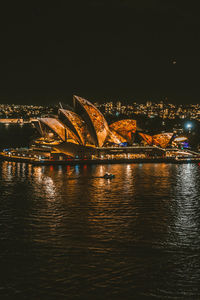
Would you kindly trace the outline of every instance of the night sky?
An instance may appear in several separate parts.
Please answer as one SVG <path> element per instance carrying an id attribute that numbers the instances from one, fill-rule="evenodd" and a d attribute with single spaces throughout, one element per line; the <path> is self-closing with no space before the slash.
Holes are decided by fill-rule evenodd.
<path id="1" fill-rule="evenodd" d="M 37 103 L 46 104 L 61 101 L 71 103 L 72 95 L 76 94 L 87 98 L 93 101 L 115 100 L 140 101 L 153 100 L 157 101 L 167 96 L 169 102 L 186 103 L 200 102 L 200 25 L 199 10 L 194 1 L 126 0 L 86 0 L 74 1 L 56 1 L 52 4 L 42 1 L 26 1 L 26 4 L 12 3 L 1 5 L 0 12 L 0 52 L 0 103 Z"/>

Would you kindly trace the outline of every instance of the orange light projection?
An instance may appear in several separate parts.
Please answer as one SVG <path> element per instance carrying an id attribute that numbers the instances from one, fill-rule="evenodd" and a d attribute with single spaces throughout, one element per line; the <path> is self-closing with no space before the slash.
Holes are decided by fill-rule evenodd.
<path id="1" fill-rule="evenodd" d="M 173 133 L 160 133 L 162 134 L 154 135 L 153 138 L 153 142 L 154 144 L 163 148 L 167 148 L 166 147 L 169 143 L 173 135 Z"/>
<path id="2" fill-rule="evenodd" d="M 113 143 L 118 144 L 126 142 L 126 139 L 119 135 L 117 132 L 110 130 L 109 133 L 109 137 L 108 135 L 107 141 Z"/>
<path id="3" fill-rule="evenodd" d="M 78 136 L 81 144 L 86 145 L 87 143 L 91 144 L 90 137 L 88 136 L 90 136 L 89 132 L 85 123 L 79 115 L 74 112 L 67 110 L 63 109 L 59 109 L 59 112 L 63 114 L 68 120 L 71 124 L 74 129 L 74 133 Z"/>
<path id="4" fill-rule="evenodd" d="M 41 124 L 46 126 L 53 132 L 57 135 L 59 136 L 62 141 L 66 141 L 66 139 L 70 141 L 71 142 L 79 144 L 79 140 L 77 136 L 68 128 L 62 124 L 63 123 L 58 120 L 53 118 L 42 118 L 38 120 L 42 123 Z"/>
<path id="5" fill-rule="evenodd" d="M 152 145 L 153 143 L 153 137 L 147 134 L 141 133 L 138 134 L 148 143 L 146 144 Z"/>
<path id="6" fill-rule="evenodd" d="M 109 132 L 109 128 L 107 123 L 104 117 L 98 109 L 92 104 L 87 100 L 77 96 L 74 96 L 74 100 L 78 102 L 82 107 L 87 114 L 89 118 L 90 119 L 96 133 L 96 145 L 102 147 L 107 136 Z"/>
<path id="7" fill-rule="evenodd" d="M 136 131 L 136 120 L 128 119 L 124 119 L 126 120 L 121 120 L 113 123 L 108 127 L 115 132 L 116 132 L 121 136 L 128 140 L 130 143 L 132 138 L 132 133 L 135 133 Z"/>
<path id="8" fill-rule="evenodd" d="M 152 136 L 147 134 L 139 133 L 142 138 L 150 145 L 156 145 L 161 147 L 162 148 L 166 148 L 166 147 L 169 143 L 173 135 L 173 133 L 163 133 Z"/>

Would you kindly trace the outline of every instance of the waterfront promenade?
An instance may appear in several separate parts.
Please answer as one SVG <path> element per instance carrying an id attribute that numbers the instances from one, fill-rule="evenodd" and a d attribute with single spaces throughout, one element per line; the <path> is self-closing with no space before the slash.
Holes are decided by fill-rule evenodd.
<path id="1" fill-rule="evenodd" d="M 184 158 L 170 157 L 160 157 L 142 158 L 138 158 L 130 159 L 126 158 L 120 159 L 78 159 L 74 158 L 62 160 L 48 159 L 43 159 L 31 157 L 26 157 L 13 155 L 9 155 L 1 151 L 0 156 L 0 160 L 14 162 L 18 162 L 31 164 L 36 165 L 83 165 L 90 164 L 88 165 L 95 164 L 127 164 L 148 163 L 171 163 L 175 164 L 186 163 L 199 163 L 200 161 L 200 156 L 198 157 L 188 157 Z"/>

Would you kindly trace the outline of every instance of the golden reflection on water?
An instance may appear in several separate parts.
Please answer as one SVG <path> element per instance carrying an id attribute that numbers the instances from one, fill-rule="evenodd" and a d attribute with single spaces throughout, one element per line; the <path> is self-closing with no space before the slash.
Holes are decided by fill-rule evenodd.
<path id="1" fill-rule="evenodd" d="M 178 290 L 178 294 L 182 296 L 185 291 L 191 296 L 190 292 L 199 287 L 199 276 L 200 214 L 199 210 L 200 182 L 200 166 L 193 164 L 178 165 L 156 164 L 141 164 L 62 166 L 35 166 L 18 163 L 2 162 L 0 166 L 1 170 L 0 176 L 1 206 L 5 211 L 1 220 L 5 226 L 5 241 L 10 235 L 10 241 L 16 247 L 21 243 L 21 257 L 24 262 L 24 255 L 32 254 L 32 260 L 26 259 L 29 264 L 27 270 L 33 270 L 39 280 L 44 280 L 46 287 L 49 283 L 49 276 L 53 268 L 54 274 L 53 280 L 62 279 L 65 290 L 70 293 L 66 283 L 76 291 L 79 281 L 83 278 L 89 286 L 107 286 L 110 292 L 110 281 L 115 287 L 121 286 L 133 291 L 135 286 L 145 286 L 148 278 L 147 290 L 151 292 L 156 285 L 159 296 L 170 296 Z M 106 172 L 114 173 L 116 177 L 111 180 L 106 180 L 102 177 Z M 13 253 L 11 248 L 6 264 L 12 262 Z M 17 264 L 15 270 L 22 266 Z M 25 245 L 29 247 L 27 252 Z M 166 285 L 166 273 L 168 281 Z M 41 269 L 44 276 L 41 276 Z"/>
<path id="2" fill-rule="evenodd" d="M 109 225 L 115 233 L 120 232 L 119 225 L 126 228 L 134 225 L 136 229 L 139 224 L 146 223 L 153 232 L 157 231 L 157 226 L 161 226 L 163 234 L 168 233 L 168 239 L 173 240 L 173 235 L 182 243 L 189 243 L 190 240 L 197 238 L 199 225 L 199 221 L 196 217 L 196 213 L 199 203 L 198 175 L 199 171 L 198 166 L 193 164 L 178 165 L 156 164 L 131 164 L 84 166 L 33 166 L 22 163 L 2 162 L 2 179 L 9 183 L 13 184 L 17 181 L 23 181 L 28 180 L 34 191 L 35 198 L 39 198 L 47 205 L 42 209 L 47 209 L 52 216 L 49 220 L 51 228 L 56 224 L 56 218 L 61 218 L 68 206 L 78 208 L 78 214 L 84 215 L 89 223 L 89 226 L 97 226 L 109 230 Z M 107 172 L 115 174 L 115 178 L 111 180 L 106 180 L 102 177 Z M 192 229 L 193 231 L 192 235 L 188 236 L 188 231 Z M 45 211 L 41 212 L 41 216 Z"/>
<path id="3" fill-rule="evenodd" d="M 109 240 L 109 234 L 112 230 L 112 239 L 117 238 L 121 233 L 128 225 L 131 217 L 130 214 L 130 210 L 132 199 L 134 196 L 134 183 L 135 165 L 105 165 L 103 166 L 96 166 L 94 175 L 96 178 L 92 182 L 91 188 L 88 191 L 88 196 L 89 196 L 92 208 L 89 212 L 88 217 L 89 224 L 90 228 L 96 228 L 101 236 L 102 235 L 105 234 Z M 105 172 L 109 172 L 116 175 L 115 179 L 107 180 L 99 177 L 105 174 Z"/>

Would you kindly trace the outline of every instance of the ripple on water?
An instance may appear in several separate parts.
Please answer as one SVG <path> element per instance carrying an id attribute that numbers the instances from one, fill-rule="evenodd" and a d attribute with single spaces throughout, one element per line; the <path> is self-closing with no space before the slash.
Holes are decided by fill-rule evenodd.
<path id="1" fill-rule="evenodd" d="M 200 204 L 200 170 L 198 165 L 193 164 L 179 165 L 151 164 L 75 166 L 35 166 L 25 164 L 2 162 L 0 166 L 0 215 L 1 249 L 0 258 L 2 279 L 0 285 L 0 295 L 5 299 L 14 298 L 27 299 L 62 299 L 78 297 L 91 299 L 106 298 L 131 298 L 134 294 L 136 298 L 154 297 L 166 299 L 187 298 L 200 298 L 200 254 Z M 101 176 L 107 171 L 113 173 L 117 176 L 112 180 L 104 180 Z"/>

